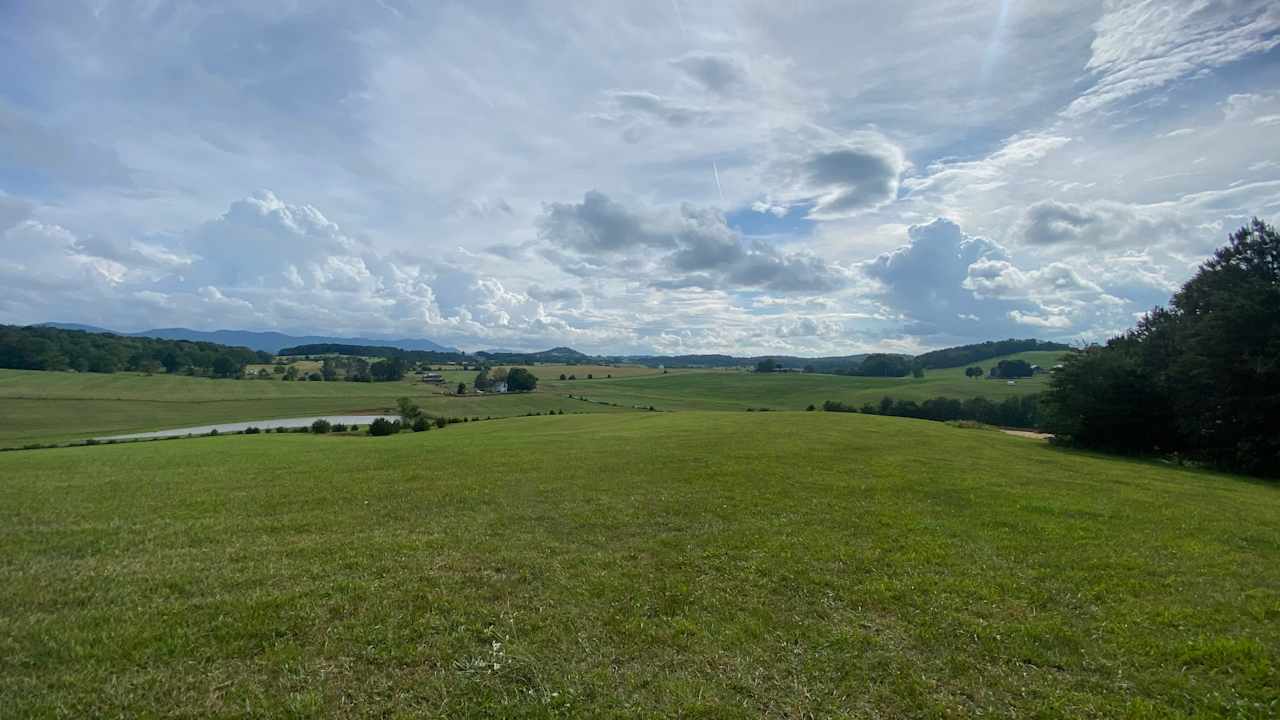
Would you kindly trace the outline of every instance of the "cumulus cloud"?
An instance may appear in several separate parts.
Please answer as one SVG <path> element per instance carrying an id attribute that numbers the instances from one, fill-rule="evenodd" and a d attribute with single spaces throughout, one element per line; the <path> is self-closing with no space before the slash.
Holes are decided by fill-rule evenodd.
<path id="1" fill-rule="evenodd" d="M 609 268 L 614 275 L 632 277 L 645 272 L 655 286 L 669 289 L 695 287 L 707 289 L 752 288 L 781 292 L 826 292 L 846 285 L 848 275 L 844 270 L 808 253 L 784 253 L 763 240 L 748 240 L 728 225 L 721 211 L 684 204 L 679 209 L 659 208 L 632 209 L 596 191 L 588 192 L 581 203 L 555 203 L 547 205 L 539 225 L 539 237 L 550 246 L 542 254 L 570 273 L 579 274 Z"/>
<path id="2" fill-rule="evenodd" d="M 782 338 L 801 338 L 834 336 L 840 334 L 842 327 L 838 321 L 817 319 L 810 317 L 801 317 L 789 320 L 784 320 L 776 326 L 775 334 Z"/>
<path id="3" fill-rule="evenodd" d="M 887 307 L 904 315 L 908 322 L 907 333 L 923 335 L 944 335 L 960 338 L 1001 336 L 1031 327 L 1046 330 L 1067 331 L 1099 314 L 1112 314 L 1123 301 L 1107 294 L 1100 285 L 1082 276 L 1079 271 L 1063 263 L 1051 263 L 1031 270 L 1017 266 L 1007 249 L 985 238 L 970 236 L 953 222 L 940 218 L 928 224 L 908 228 L 908 244 L 864 264 L 861 271 L 882 286 L 878 296 Z"/>

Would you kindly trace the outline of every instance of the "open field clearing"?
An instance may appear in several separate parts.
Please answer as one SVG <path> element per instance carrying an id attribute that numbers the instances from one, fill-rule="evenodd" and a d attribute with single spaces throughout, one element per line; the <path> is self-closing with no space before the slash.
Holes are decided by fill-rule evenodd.
<path id="1" fill-rule="evenodd" d="M 558 394 L 540 393 L 457 397 L 440 393 L 445 388 L 410 381 L 382 383 L 316 382 L 285 382 L 254 380 L 215 380 L 174 375 L 104 374 L 0 370 L 0 447 L 18 447 L 30 443 L 44 443 L 207 424 L 327 414 L 362 414 L 392 412 L 399 396 L 409 396 L 429 414 L 455 416 L 506 416 L 562 409 L 566 412 L 613 412 L 618 408 L 577 402 Z"/>
<path id="2" fill-rule="evenodd" d="M 983 396 L 993 400 L 1040 391 L 1048 383 L 1046 376 L 1023 380 L 1011 387 L 1004 381 L 963 378 L 962 369 L 931 371 L 923 378 L 871 378 L 795 373 L 762 374 L 732 370 L 661 370 L 639 367 L 531 365 L 540 380 L 539 391 L 530 394 L 454 396 L 458 382 L 473 383 L 475 371 L 445 371 L 445 384 L 423 384 L 410 375 L 402 382 L 371 383 L 246 380 L 218 380 L 180 375 L 123 373 L 107 374 L 0 370 L 0 448 L 207 424 L 326 414 L 358 414 L 390 412 L 399 396 L 411 396 L 427 413 L 460 416 L 508 416 L 552 410 L 571 412 L 611 412 L 652 406 L 659 410 L 741 410 L 766 407 L 777 410 L 797 410 L 829 399 L 858 404 L 879 401 L 882 396 L 922 400 L 937 396 L 962 398 Z M 560 372 L 579 376 L 575 381 L 558 381 Z M 569 394 L 588 397 L 593 403 L 567 398 Z"/>
<path id="3" fill-rule="evenodd" d="M 782 410 L 802 410 L 810 404 L 821 405 L 824 400 L 836 400 L 855 405 L 878 402 L 883 396 L 920 401 L 939 396 L 962 399 L 981 396 L 993 400 L 1039 392 L 1048 387 L 1048 374 L 1018 380 L 1014 386 L 1003 380 L 973 379 L 963 377 L 963 368 L 927 371 L 925 378 L 879 378 L 797 373 L 757 373 L 746 371 L 695 371 L 605 380 L 560 381 L 549 378 L 540 381 L 540 390 L 584 396 L 589 399 L 629 406 L 653 406 L 660 410 L 744 410 L 749 407 Z"/>
<path id="4" fill-rule="evenodd" d="M 188 715 L 618 717 L 1274 717 L 1280 704 L 1280 490 L 1241 479 L 1069 452 L 997 433 L 901 419 L 829 413 L 636 414 L 517 418 L 384 438 L 295 435 L 243 436 L 0 454 L 0 705 L 9 717 Z"/>

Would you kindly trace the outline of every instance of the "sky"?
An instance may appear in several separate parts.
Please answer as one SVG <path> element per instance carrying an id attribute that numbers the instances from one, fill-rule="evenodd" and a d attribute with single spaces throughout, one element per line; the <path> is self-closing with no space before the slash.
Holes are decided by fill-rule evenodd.
<path id="1" fill-rule="evenodd" d="M 424 337 L 465 349 L 537 350 L 564 344 L 589 353 L 700 353 L 828 355 L 873 351 L 912 352 L 990 339 L 1034 337 L 1080 343 L 1106 340 L 1168 297 L 1231 232 L 1254 216 L 1275 223 L 1280 210 L 1280 5 L 1263 0 L 824 2 L 483 2 L 223 0 L 218 3 L 0 0 L 0 323 L 82 322 L 125 331 L 171 326 L 353 336 Z"/>

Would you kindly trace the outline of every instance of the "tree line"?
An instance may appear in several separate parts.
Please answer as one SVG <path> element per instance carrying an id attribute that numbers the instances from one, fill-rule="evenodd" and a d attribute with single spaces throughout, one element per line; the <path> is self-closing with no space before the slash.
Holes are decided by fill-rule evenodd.
<path id="1" fill-rule="evenodd" d="M 181 373 L 227 377 L 237 377 L 247 363 L 269 363 L 272 357 L 269 353 L 211 343 L 106 334 L 38 326 L 16 326 L 0 325 L 0 368 L 53 371 L 68 371 L 110 373 L 119 371 Z"/>
<path id="2" fill-rule="evenodd" d="M 1168 307 L 1155 307 L 1134 328 L 1100 346 L 1093 346 L 1066 357 L 1063 368 L 1055 372 L 1045 395 L 1046 427 L 1064 441 L 1083 447 L 1126 453 L 1173 455 L 1232 471 L 1280 478 L 1280 233 L 1258 219 L 1235 232 L 1172 298 Z"/>
<path id="3" fill-rule="evenodd" d="M 1011 428 L 1038 429 L 1041 425 L 1039 394 L 1008 398 L 995 402 L 980 397 L 963 400 L 943 397 L 936 397 L 920 402 L 883 397 L 878 403 L 866 403 L 859 407 L 838 401 L 829 400 L 823 403 L 822 410 L 829 412 L 849 412 L 939 421 L 951 421 L 966 420 Z"/>
<path id="4" fill-rule="evenodd" d="M 999 341 L 992 341 L 937 350 L 916 356 L 915 360 L 925 369 L 958 367 L 998 357 L 1031 351 L 1066 351 L 1071 349 L 1070 345 L 1033 339 L 1008 339 Z"/>

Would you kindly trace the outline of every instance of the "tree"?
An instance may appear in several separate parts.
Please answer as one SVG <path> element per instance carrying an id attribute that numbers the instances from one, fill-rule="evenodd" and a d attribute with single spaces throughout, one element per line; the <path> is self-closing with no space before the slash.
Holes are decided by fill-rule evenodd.
<path id="1" fill-rule="evenodd" d="M 311 433 L 321 434 L 328 433 L 333 427 L 331 423 L 326 419 L 321 418 L 314 421 L 311 425 Z"/>
<path id="2" fill-rule="evenodd" d="M 422 415 L 421 409 L 408 397 L 400 397 L 397 401 L 397 410 L 402 423 L 406 425 L 411 424 L 414 420 Z"/>
<path id="3" fill-rule="evenodd" d="M 483 368 L 476 376 L 473 382 L 473 388 L 477 391 L 483 392 L 489 390 L 492 385 L 492 380 L 490 377 L 488 368 Z"/>
<path id="4" fill-rule="evenodd" d="M 1169 308 L 1154 308 L 1129 332 L 1066 359 L 1052 377 L 1045 402 L 1049 428 L 1063 439 L 1081 446 L 1128 452 L 1176 453 L 1229 470 L 1280 477 L 1280 434 L 1274 431 L 1275 418 L 1280 417 L 1280 299 L 1280 233 L 1258 219 L 1237 231 L 1172 298 Z"/>
<path id="5" fill-rule="evenodd" d="M 925 374 L 923 366 L 916 364 L 912 366 L 911 373 L 913 378 L 923 378 Z"/>
<path id="6" fill-rule="evenodd" d="M 992 371 L 992 376 L 998 378 L 1010 378 L 1008 379 L 1030 377 L 1034 374 L 1030 363 L 1025 360 L 1017 359 L 1012 360 L 1003 360 L 999 361 Z"/>
<path id="7" fill-rule="evenodd" d="M 559 380 L 562 381 L 568 380 L 566 374 L 562 373 L 559 376 Z"/>
<path id="8" fill-rule="evenodd" d="M 460 381 L 457 386 L 456 393 L 458 395 L 464 395 L 466 392 L 466 384 Z"/>
<path id="9" fill-rule="evenodd" d="M 973 378 L 979 378 L 983 377 L 985 372 L 983 368 L 979 366 L 972 366 L 965 369 L 966 377 Z"/>
<path id="10" fill-rule="evenodd" d="M 334 381 L 337 377 L 337 372 L 335 362 L 330 358 L 326 358 L 322 361 L 321 374 L 324 381 Z"/>
<path id="11" fill-rule="evenodd" d="M 528 369 L 516 367 L 509 370 L 506 377 L 507 389 L 512 392 L 527 392 L 532 391 L 536 388 L 538 380 Z"/>
<path id="12" fill-rule="evenodd" d="M 215 377 L 226 378 L 234 376 L 239 373 L 241 367 L 233 358 L 228 355 L 219 355 L 213 360 L 212 367 L 212 371 Z"/>
<path id="13" fill-rule="evenodd" d="M 755 372 L 762 373 L 772 373 L 781 366 L 771 358 L 766 358 L 757 362 L 755 369 Z"/>
<path id="14" fill-rule="evenodd" d="M 405 363 L 400 357 L 392 357 L 373 363 L 369 368 L 370 375 L 374 381 L 379 381 L 386 382 L 403 380 L 405 372 Z"/>
<path id="15" fill-rule="evenodd" d="M 287 381 L 296 381 L 299 375 L 299 371 L 297 367 L 291 364 L 284 372 L 283 379 Z"/>
<path id="16" fill-rule="evenodd" d="M 398 422 L 393 422 L 385 418 L 378 417 L 369 425 L 368 434 L 372 436 L 387 436 L 399 432 L 402 425 Z"/>
<path id="17" fill-rule="evenodd" d="M 429 431 L 431 427 L 430 421 L 424 416 L 419 416 L 412 421 L 411 429 L 415 432 L 420 432 Z"/>

